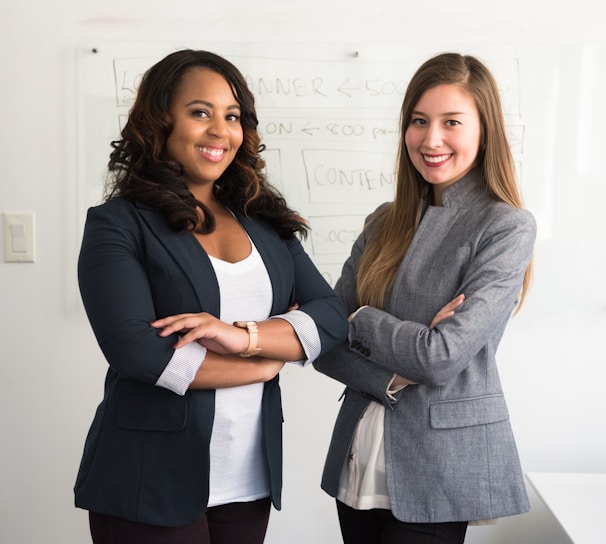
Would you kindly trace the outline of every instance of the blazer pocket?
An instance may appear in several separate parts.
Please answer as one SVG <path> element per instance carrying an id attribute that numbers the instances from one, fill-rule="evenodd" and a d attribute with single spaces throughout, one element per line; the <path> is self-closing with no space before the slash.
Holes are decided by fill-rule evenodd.
<path id="1" fill-rule="evenodd" d="M 429 408 L 430 424 L 432 428 L 437 429 L 459 428 L 479 425 L 483 425 L 509 420 L 509 415 L 505 400 L 502 394 L 471 398 L 431 402 Z"/>
<path id="2" fill-rule="evenodd" d="M 120 428 L 131 430 L 169 432 L 183 431 L 187 422 L 188 406 L 187 398 L 175 395 L 158 395 L 139 393 L 122 393 L 119 398 L 117 408 L 117 423 Z"/>

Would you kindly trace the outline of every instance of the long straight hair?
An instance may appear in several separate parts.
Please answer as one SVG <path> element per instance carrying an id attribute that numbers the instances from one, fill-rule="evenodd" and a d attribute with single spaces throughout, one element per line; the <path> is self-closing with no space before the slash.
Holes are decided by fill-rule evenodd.
<path id="1" fill-rule="evenodd" d="M 522 199 L 517 184 L 513 159 L 506 134 L 504 118 L 497 84 L 489 70 L 476 58 L 455 53 L 443 53 L 430 59 L 420 66 L 410 81 L 402 105 L 400 117 L 400 140 L 397 161 L 397 175 L 395 200 L 383 208 L 373 221 L 373 241 L 367 244 L 363 253 L 357 275 L 357 293 L 360 305 L 369 305 L 382 308 L 391 292 L 399 266 L 407 251 L 415 231 L 418 208 L 428 188 L 428 183 L 424 181 L 412 163 L 405 146 L 405 133 L 411 121 L 412 112 L 425 91 L 440 85 L 448 84 L 457 86 L 472 97 L 478 110 L 481 124 L 481 140 L 475 166 L 480 170 L 481 183 L 491 197 L 517 208 L 523 208 Z M 518 310 L 522 303 L 529 285 L 532 266 L 531 262 L 525 274 Z"/>

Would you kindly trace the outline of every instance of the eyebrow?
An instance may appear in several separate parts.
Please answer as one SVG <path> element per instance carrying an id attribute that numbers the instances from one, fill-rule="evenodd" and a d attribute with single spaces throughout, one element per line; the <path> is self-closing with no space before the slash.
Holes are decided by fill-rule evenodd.
<path id="1" fill-rule="evenodd" d="M 204 105 L 210 108 L 214 108 L 214 105 L 210 102 L 204 100 L 198 99 L 196 99 L 189 102 L 185 105 L 187 107 L 200 104 Z M 230 110 L 236 109 L 240 110 L 240 105 L 236 103 L 236 104 L 229 105 L 228 108 Z"/>
<path id="2" fill-rule="evenodd" d="M 467 115 L 468 113 L 467 112 L 459 111 L 455 111 L 451 112 L 445 112 L 438 114 L 441 116 L 450 116 L 463 115 Z M 415 115 L 422 115 L 426 116 L 427 114 L 424 112 L 417 110 L 413 110 L 411 113 Z"/>

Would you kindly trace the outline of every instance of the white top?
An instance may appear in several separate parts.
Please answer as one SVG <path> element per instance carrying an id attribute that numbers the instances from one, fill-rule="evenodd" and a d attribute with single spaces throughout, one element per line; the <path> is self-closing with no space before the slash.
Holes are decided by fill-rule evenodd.
<path id="1" fill-rule="evenodd" d="M 210 484 L 209 507 L 234 502 L 246 502 L 269 496 L 269 481 L 263 453 L 262 438 L 261 407 L 264 384 L 259 383 L 230 388 L 217 389 L 215 395 L 215 416 L 210 444 Z M 237 320 L 258 321 L 267 319 L 272 307 L 272 292 L 271 283 L 263 262 L 255 247 L 246 259 L 236 263 L 230 263 L 211 257 L 219 285 L 221 310 L 220 320 L 230 323 Z"/>
<path id="2" fill-rule="evenodd" d="M 377 402 L 370 402 L 358 424 L 349 455 L 349 462 L 344 464 L 340 478 L 339 491 L 337 497 L 341 502 L 355 509 L 361 510 L 376 509 L 391 509 L 386 476 L 384 446 L 384 425 L 385 409 L 383 405 Z M 395 401 L 394 394 L 407 386 L 392 387 L 392 383 L 396 376 L 394 374 L 386 392 L 389 401 Z"/>
<path id="3" fill-rule="evenodd" d="M 343 503 L 355 509 L 362 510 L 379 508 L 384 509 L 390 509 L 390 501 L 387 486 L 383 438 L 384 434 L 384 407 L 376 402 L 371 402 L 364 413 L 358 425 L 349 455 L 349 463 L 344 464 L 341 474 L 339 490 L 337 498 Z"/>

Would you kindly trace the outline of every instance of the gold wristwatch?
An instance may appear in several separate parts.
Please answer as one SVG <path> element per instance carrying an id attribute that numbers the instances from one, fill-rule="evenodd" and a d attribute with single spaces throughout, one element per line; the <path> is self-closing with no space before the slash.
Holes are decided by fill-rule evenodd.
<path id="1" fill-rule="evenodd" d="M 257 322 L 253 321 L 237 321 L 232 324 L 239 328 L 246 329 L 249 335 L 249 344 L 246 350 L 238 355 L 242 357 L 250 357 L 256 354 L 261 351 L 261 347 L 257 347 L 258 339 L 258 329 Z"/>

